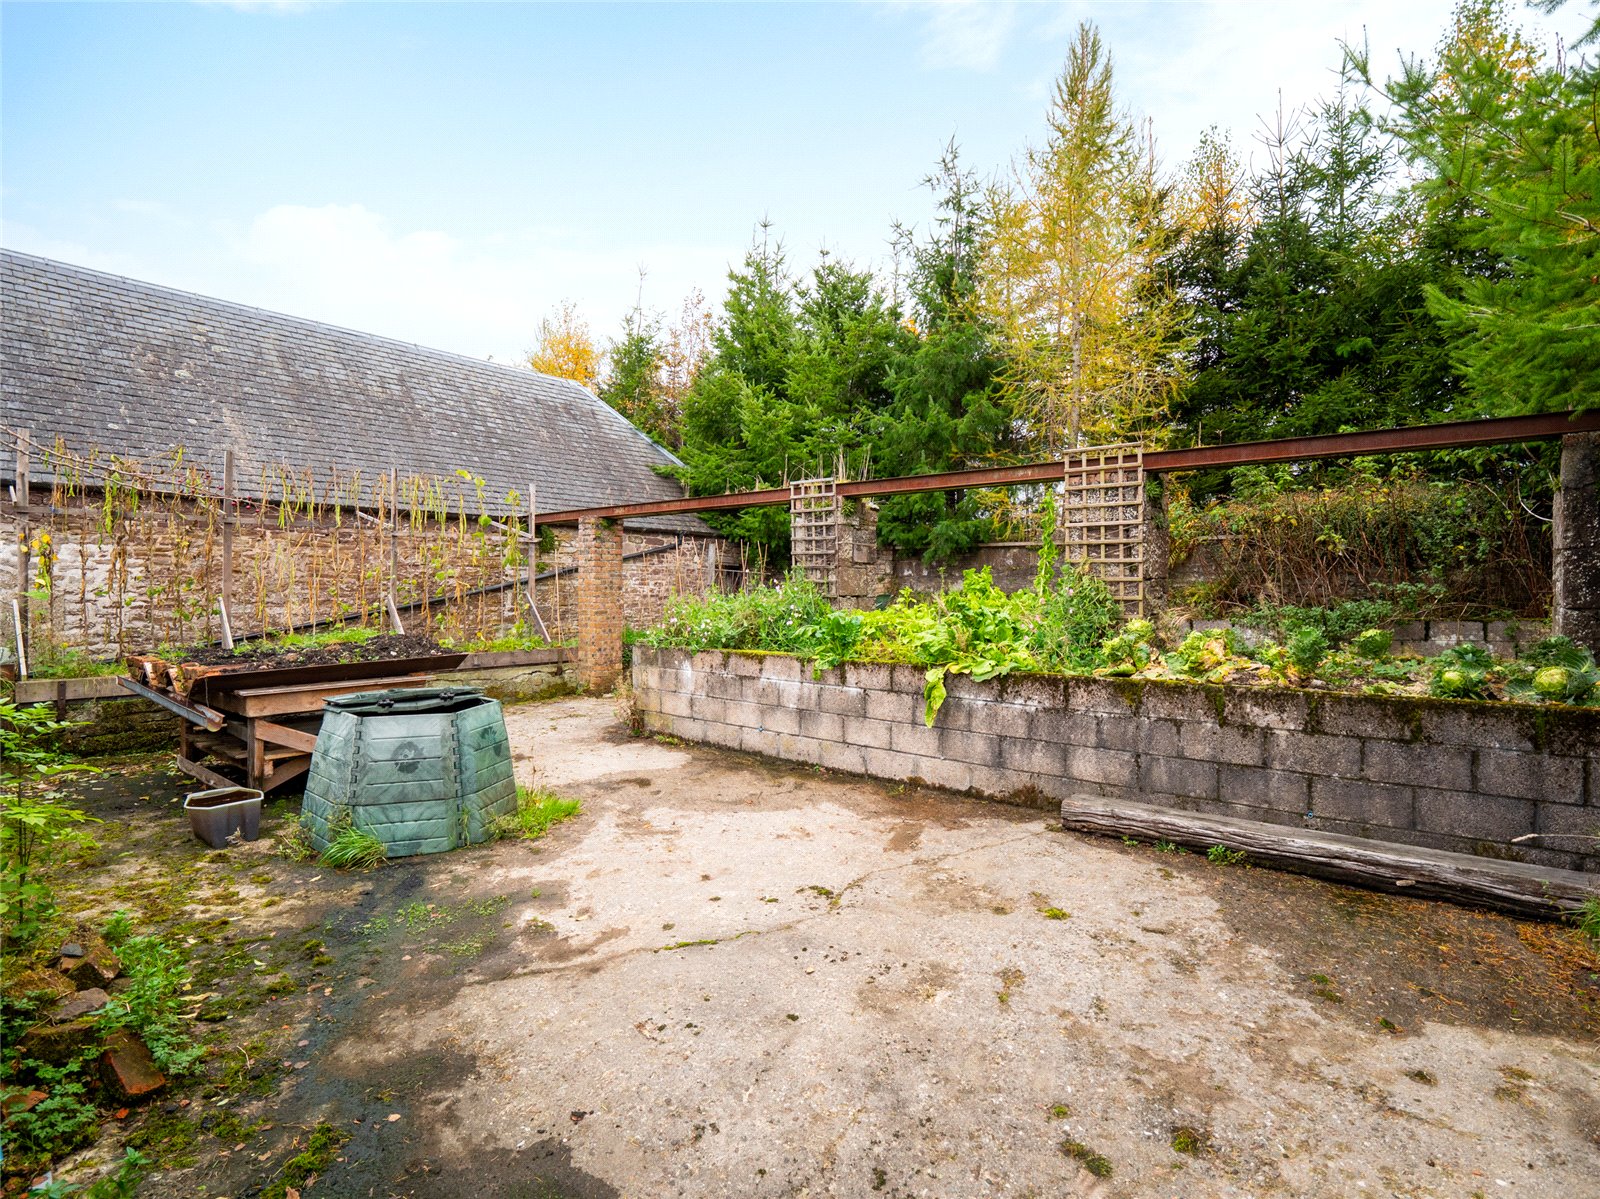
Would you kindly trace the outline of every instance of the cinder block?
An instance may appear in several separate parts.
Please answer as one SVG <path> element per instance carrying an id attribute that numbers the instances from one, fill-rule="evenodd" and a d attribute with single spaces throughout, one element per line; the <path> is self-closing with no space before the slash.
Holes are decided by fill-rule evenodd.
<path id="1" fill-rule="evenodd" d="M 890 667 L 891 681 L 891 690 L 902 693 L 920 695 L 923 691 L 926 680 L 926 672 L 925 668 L 899 664 Z"/>
<path id="2" fill-rule="evenodd" d="M 981 729 L 986 722 L 988 709 L 993 706 L 976 700 L 947 695 L 937 714 L 935 726 L 939 728 L 965 731 L 975 728 Z"/>
<path id="3" fill-rule="evenodd" d="M 973 719 L 967 727 L 975 732 L 992 734 L 997 736 L 1025 738 L 1031 736 L 1031 719 L 1037 709 L 1022 705 L 1007 703 L 990 703 L 973 706 Z"/>
<path id="4" fill-rule="evenodd" d="M 699 721 L 701 732 L 698 739 L 711 744 L 737 749 L 742 747 L 744 727 L 711 720 Z"/>
<path id="5" fill-rule="evenodd" d="M 897 724 L 891 728 L 891 748 L 898 752 L 907 753 L 929 757 L 937 757 L 940 752 L 939 744 L 940 730 L 919 724 Z"/>
<path id="6" fill-rule="evenodd" d="M 1435 790 L 1418 787 L 1416 791 L 1416 829 L 1500 843 L 1509 843 L 1513 838 L 1535 831 L 1536 810 L 1532 801 L 1466 792 Z"/>
<path id="7" fill-rule="evenodd" d="M 1525 707 L 1520 710 L 1511 705 L 1492 705 L 1479 702 L 1432 700 L 1421 707 L 1418 717 L 1421 738 L 1431 744 L 1456 745 L 1468 747 L 1524 751 L 1536 750 L 1539 711 Z"/>
<path id="8" fill-rule="evenodd" d="M 1358 738 L 1270 730 L 1266 735 L 1266 764 L 1269 768 L 1336 777 L 1356 777 L 1360 774 L 1362 743 Z"/>
<path id="9" fill-rule="evenodd" d="M 728 723 L 751 728 L 761 728 L 763 721 L 763 716 L 766 710 L 763 706 L 752 702 L 734 702 L 730 701 L 725 703 L 723 720 Z"/>
<path id="10" fill-rule="evenodd" d="M 685 741 L 702 742 L 707 740 L 705 722 L 687 717 L 677 717 L 671 719 L 664 731 Z"/>
<path id="11" fill-rule="evenodd" d="M 1072 678 L 1067 681 L 1068 709 L 1072 711 L 1111 715 L 1138 714 L 1145 688 L 1141 681 L 1085 678 Z"/>
<path id="12" fill-rule="evenodd" d="M 827 769 L 857 774 L 867 774 L 867 751 L 861 747 L 842 743 L 837 741 L 818 742 L 819 754 L 814 760 Z"/>
<path id="13" fill-rule="evenodd" d="M 1309 723 L 1310 701 L 1308 696 L 1300 692 L 1238 686 L 1226 688 L 1224 699 L 1224 721 L 1227 725 L 1289 731 L 1304 731 Z"/>
<path id="14" fill-rule="evenodd" d="M 817 690 L 806 684 L 760 677 L 746 680 L 748 690 L 744 698 L 750 701 L 770 706 L 780 706 L 797 709 L 808 709 L 816 706 Z"/>
<path id="15" fill-rule="evenodd" d="M 1435 787 L 1442 790 L 1469 790 L 1472 785 L 1472 752 L 1462 747 L 1374 740 L 1363 742 L 1361 776 L 1374 781 Z"/>
<path id="16" fill-rule="evenodd" d="M 1427 624 L 1428 630 L 1427 639 L 1446 647 L 1467 643 L 1481 644 L 1486 638 L 1484 624 L 1476 621 L 1457 621 L 1429 620 Z"/>
<path id="17" fill-rule="evenodd" d="M 762 672 L 762 656 L 734 652 L 727 655 L 726 668 L 729 674 L 741 677 L 758 677 Z"/>
<path id="18" fill-rule="evenodd" d="M 679 716 L 686 717 L 691 715 L 691 696 L 675 692 L 667 691 L 659 694 L 658 699 L 659 710 L 670 716 Z"/>
<path id="19" fill-rule="evenodd" d="M 762 705 L 760 709 L 761 715 L 761 728 L 768 731 L 784 734 L 798 734 L 800 730 L 800 713 L 793 708 L 778 706 Z"/>
<path id="20" fill-rule="evenodd" d="M 925 758 L 916 774 L 930 785 L 956 791 L 964 791 L 972 785 L 972 765 L 966 762 L 939 758 Z"/>
<path id="21" fill-rule="evenodd" d="M 1235 766 L 1220 767 L 1218 796 L 1221 801 L 1302 817 L 1310 808 L 1310 776 L 1293 771 Z"/>
<path id="22" fill-rule="evenodd" d="M 1180 747 L 1182 756 L 1211 762 L 1258 766 L 1265 761 L 1264 734 L 1261 729 L 1189 721 L 1180 726 Z"/>
<path id="23" fill-rule="evenodd" d="M 871 692 L 867 705 L 868 715 L 874 718 L 899 723 L 923 725 L 924 700 L 920 690 L 913 694 L 892 692 Z"/>
<path id="24" fill-rule="evenodd" d="M 1403 829 L 1415 827 L 1413 796 L 1411 787 L 1319 776 L 1313 776 L 1311 783 L 1311 809 L 1319 820 L 1326 818 Z"/>
<path id="25" fill-rule="evenodd" d="M 1197 684 L 1153 680 L 1146 683 L 1141 713 L 1144 717 L 1219 724 L 1219 702 L 1223 693 L 1220 687 Z"/>
<path id="26" fill-rule="evenodd" d="M 771 757 L 779 757 L 779 734 L 753 727 L 744 726 L 740 737 L 739 746 L 743 751 Z"/>
<path id="27" fill-rule="evenodd" d="M 728 701 L 703 694 L 690 695 L 690 716 L 699 720 L 726 723 Z"/>
<path id="28" fill-rule="evenodd" d="M 821 742 L 808 737 L 777 733 L 775 756 L 787 761 L 807 763 L 819 763 L 824 746 L 831 743 Z"/>
<path id="29" fill-rule="evenodd" d="M 1130 753 L 1087 747 L 1073 746 L 1065 750 L 1064 772 L 1067 778 L 1102 784 L 1120 789 L 1135 790 L 1140 783 L 1139 756 Z"/>
<path id="30" fill-rule="evenodd" d="M 1068 683 L 1064 677 L 1024 674 L 1014 674 L 999 679 L 996 694 L 1000 702 L 1032 709 L 1049 709 L 1062 710 L 1068 707 Z"/>
<path id="31" fill-rule="evenodd" d="M 839 715 L 811 710 L 802 710 L 800 714 L 799 732 L 803 735 L 825 741 L 844 741 L 844 720 Z"/>
<path id="32" fill-rule="evenodd" d="M 1056 775 L 1063 774 L 1065 767 L 1065 755 L 1069 748 L 1055 742 L 1030 739 L 1009 738 L 1000 742 L 1000 767 L 1006 770 L 1034 774 Z"/>
<path id="33" fill-rule="evenodd" d="M 775 681 L 794 682 L 809 681 L 810 675 L 809 667 L 793 656 L 778 654 L 766 654 L 761 660 L 761 677 Z"/>
<path id="34" fill-rule="evenodd" d="M 1534 844 L 1545 849 L 1600 857 L 1600 808 L 1545 803 L 1536 805 L 1536 831 L 1551 836 L 1549 840 L 1542 839 Z"/>
<path id="35" fill-rule="evenodd" d="M 839 686 L 816 685 L 817 709 L 824 712 L 830 712 L 846 716 L 860 716 L 866 714 L 866 692 L 858 688 Z"/>
<path id="36" fill-rule="evenodd" d="M 706 673 L 699 681 L 699 691 L 708 697 L 741 702 L 752 697 L 745 689 L 746 679 L 724 672 Z M 752 677 L 749 681 L 753 684 L 757 681 Z"/>
<path id="37" fill-rule="evenodd" d="M 1325 693 L 1317 696 L 1311 711 L 1308 727 L 1311 731 L 1327 735 L 1374 738 L 1401 741 L 1416 740 L 1419 732 L 1413 707 L 1408 704 L 1397 704 L 1374 697 Z"/>
<path id="38" fill-rule="evenodd" d="M 1118 749 L 1169 757 L 1182 757 L 1180 723 L 1171 720 L 1140 717 L 1129 719 L 1103 715 L 1100 719 L 1100 743 L 1101 748 Z"/>
<path id="39" fill-rule="evenodd" d="M 887 749 L 891 747 L 891 722 L 867 717 L 843 719 L 843 739 L 846 743 L 867 748 Z"/>
<path id="40" fill-rule="evenodd" d="M 920 769 L 923 759 L 915 755 L 880 749 L 866 749 L 864 755 L 866 768 L 865 773 L 880 778 L 902 780 L 920 776 Z"/>
<path id="41" fill-rule="evenodd" d="M 1483 794 L 1513 797 L 1564 805 L 1582 805 L 1584 800 L 1584 761 L 1577 758 L 1558 758 L 1544 754 L 1508 752 L 1483 748 L 1477 755 L 1477 773 L 1470 789 Z"/>
<path id="42" fill-rule="evenodd" d="M 891 670 L 886 664 L 845 663 L 844 668 L 844 685 L 862 688 L 866 690 L 886 691 L 891 688 Z"/>
<path id="43" fill-rule="evenodd" d="M 1180 797 L 1214 799 L 1218 793 L 1218 766 L 1214 763 L 1152 755 L 1142 755 L 1139 759 L 1139 786 L 1141 791 Z"/>
<path id="44" fill-rule="evenodd" d="M 1029 713 L 1028 739 L 1064 744 L 1092 745 L 1099 743 L 1099 729 L 1101 718 L 1092 713 L 1068 711 L 1060 708 L 1039 708 Z"/>
<path id="45" fill-rule="evenodd" d="M 938 730 L 939 754 L 942 758 L 987 766 L 1000 766 L 1001 739 L 990 734 L 951 729 Z"/>

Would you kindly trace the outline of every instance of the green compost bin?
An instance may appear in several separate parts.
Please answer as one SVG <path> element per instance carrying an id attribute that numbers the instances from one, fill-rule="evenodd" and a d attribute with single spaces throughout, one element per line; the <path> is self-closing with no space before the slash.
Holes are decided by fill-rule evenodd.
<path id="1" fill-rule="evenodd" d="M 302 819 L 319 853 L 346 820 L 383 841 L 391 857 L 438 852 L 490 839 L 494 819 L 517 811 L 517 791 L 501 704 L 474 689 L 433 687 L 357 693 L 327 700 L 302 802 Z"/>

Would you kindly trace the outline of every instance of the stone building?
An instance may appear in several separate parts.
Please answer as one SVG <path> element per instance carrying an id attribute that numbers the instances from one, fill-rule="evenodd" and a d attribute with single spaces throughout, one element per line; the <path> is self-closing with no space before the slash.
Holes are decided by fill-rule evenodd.
<path id="1" fill-rule="evenodd" d="M 345 492 L 357 497 L 392 470 L 413 486 L 397 485 L 401 515 L 421 504 L 480 523 L 527 520 L 530 495 L 540 512 L 678 497 L 679 485 L 656 472 L 677 460 L 594 395 L 570 381 L 4 250 L 0 258 L 0 577 L 5 599 L 37 588 L 35 579 L 19 577 L 26 558 L 18 534 L 53 519 L 66 530 L 73 516 L 59 507 L 66 472 L 84 511 L 93 509 L 94 469 L 64 471 L 63 461 L 180 460 L 209 496 L 219 492 L 225 450 L 233 453 L 235 497 L 243 514 L 269 512 L 293 486 L 322 497 L 325 529 L 302 524 L 292 553 L 300 564 L 334 561 L 371 515 L 336 511 Z M 86 525 L 79 544 L 55 546 L 52 616 L 76 594 L 78 614 L 62 614 L 63 627 L 90 652 L 108 652 L 112 641 L 156 635 L 153 612 L 142 632 L 139 617 L 166 574 L 183 569 L 197 550 L 157 531 L 136 544 L 91 543 Z M 630 624 L 650 623 L 672 591 L 701 591 L 719 581 L 720 543 L 696 517 L 662 516 L 628 521 L 623 591 Z M 559 544 L 541 555 L 540 603 L 557 623 L 564 596 L 555 593 L 572 558 Z M 257 521 L 259 536 L 238 537 L 231 569 L 244 570 L 252 553 L 285 555 L 268 516 Z M 442 554 L 419 553 L 411 568 L 419 597 L 453 569 Z M 268 623 L 309 614 L 303 597 L 268 596 L 263 582 L 261 612 Z M 515 580 L 489 581 L 506 595 L 505 619 L 515 618 Z M 151 583 L 106 594 L 142 571 Z M 25 462 L 31 489 L 18 495 L 15 481 Z M 201 519 L 190 513 L 167 522 L 176 530 Z M 106 610 L 114 603 L 131 609 L 131 622 Z M 361 590 L 359 579 L 341 583 L 347 597 Z"/>

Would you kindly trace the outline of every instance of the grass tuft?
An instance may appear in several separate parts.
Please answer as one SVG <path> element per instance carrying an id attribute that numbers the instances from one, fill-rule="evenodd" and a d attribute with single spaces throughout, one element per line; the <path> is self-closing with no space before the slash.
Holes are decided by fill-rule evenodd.
<path id="1" fill-rule="evenodd" d="M 566 799 L 547 789 L 518 787 L 518 810 L 513 814 L 501 817 L 495 823 L 495 834 L 499 838 L 541 839 L 554 825 L 580 814 L 581 802 L 575 799 Z"/>
<path id="2" fill-rule="evenodd" d="M 381 840 L 369 832 L 349 824 L 337 831 L 319 858 L 322 865 L 340 869 L 372 869 L 387 861 L 387 849 Z"/>

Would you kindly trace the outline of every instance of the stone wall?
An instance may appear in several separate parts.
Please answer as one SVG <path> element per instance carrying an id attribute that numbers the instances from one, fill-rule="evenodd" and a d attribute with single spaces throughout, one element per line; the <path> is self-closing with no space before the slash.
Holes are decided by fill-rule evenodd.
<path id="1" fill-rule="evenodd" d="M 52 703 L 60 718 L 80 725 L 62 736 L 62 747 L 78 756 L 89 757 L 176 749 L 180 718 L 146 699 L 129 694 L 60 701 L 51 698 L 58 685 L 68 680 L 29 680 L 17 685 L 15 693 L 18 703 Z M 577 688 L 575 671 L 568 659 L 572 651 L 556 650 L 471 655 L 461 669 L 439 677 L 439 685 L 473 686 L 508 704 L 572 694 Z"/>
<path id="2" fill-rule="evenodd" d="M 886 779 L 908 779 L 1047 808 L 1068 794 L 1096 794 L 1460 852 L 1600 872 L 1600 828 L 1600 711 L 1424 699 L 1390 699 L 1305 691 L 1128 680 L 1019 676 L 982 683 L 954 676 L 933 728 L 924 724 L 921 668 L 850 663 L 813 678 L 808 664 L 780 655 L 652 650 L 639 645 L 633 663 L 635 704 L 646 727 L 674 736 Z M 1532 832 L 1546 837 L 1517 845 L 1512 839 Z"/>
<path id="3" fill-rule="evenodd" d="M 48 603 L 32 600 L 31 640 L 39 651 L 53 645 L 103 658 L 164 645 L 215 641 L 220 635 L 216 601 L 221 582 L 222 534 L 209 507 L 175 502 L 118 521 L 110 532 L 101 527 L 94 509 L 52 506 L 49 492 L 36 488 L 29 528 L 51 533 L 53 553 Z M 384 532 L 346 512 L 340 519 L 297 519 L 282 528 L 270 513 L 255 513 L 237 528 L 234 539 L 233 628 L 240 635 L 376 608 L 386 589 L 388 553 Z M 502 531 L 454 520 L 413 528 L 407 519 L 398 540 L 398 597 L 406 629 L 465 639 L 490 636 L 527 617 L 525 563 L 508 553 Z M 713 537 L 630 532 L 624 537 L 623 598 L 628 623 L 637 628 L 655 624 L 673 593 L 701 595 L 720 584 L 721 539 Z M 537 603 L 553 640 L 576 636 L 576 558 L 570 530 L 556 530 L 556 549 L 538 555 Z M 8 599 L 22 590 L 37 590 L 38 579 L 20 580 L 19 534 L 23 524 L 14 505 L 0 506 L 0 594 Z M 443 600 L 427 608 L 407 606 L 428 595 Z M 0 624 L 6 643 L 11 639 L 9 612 Z"/>

